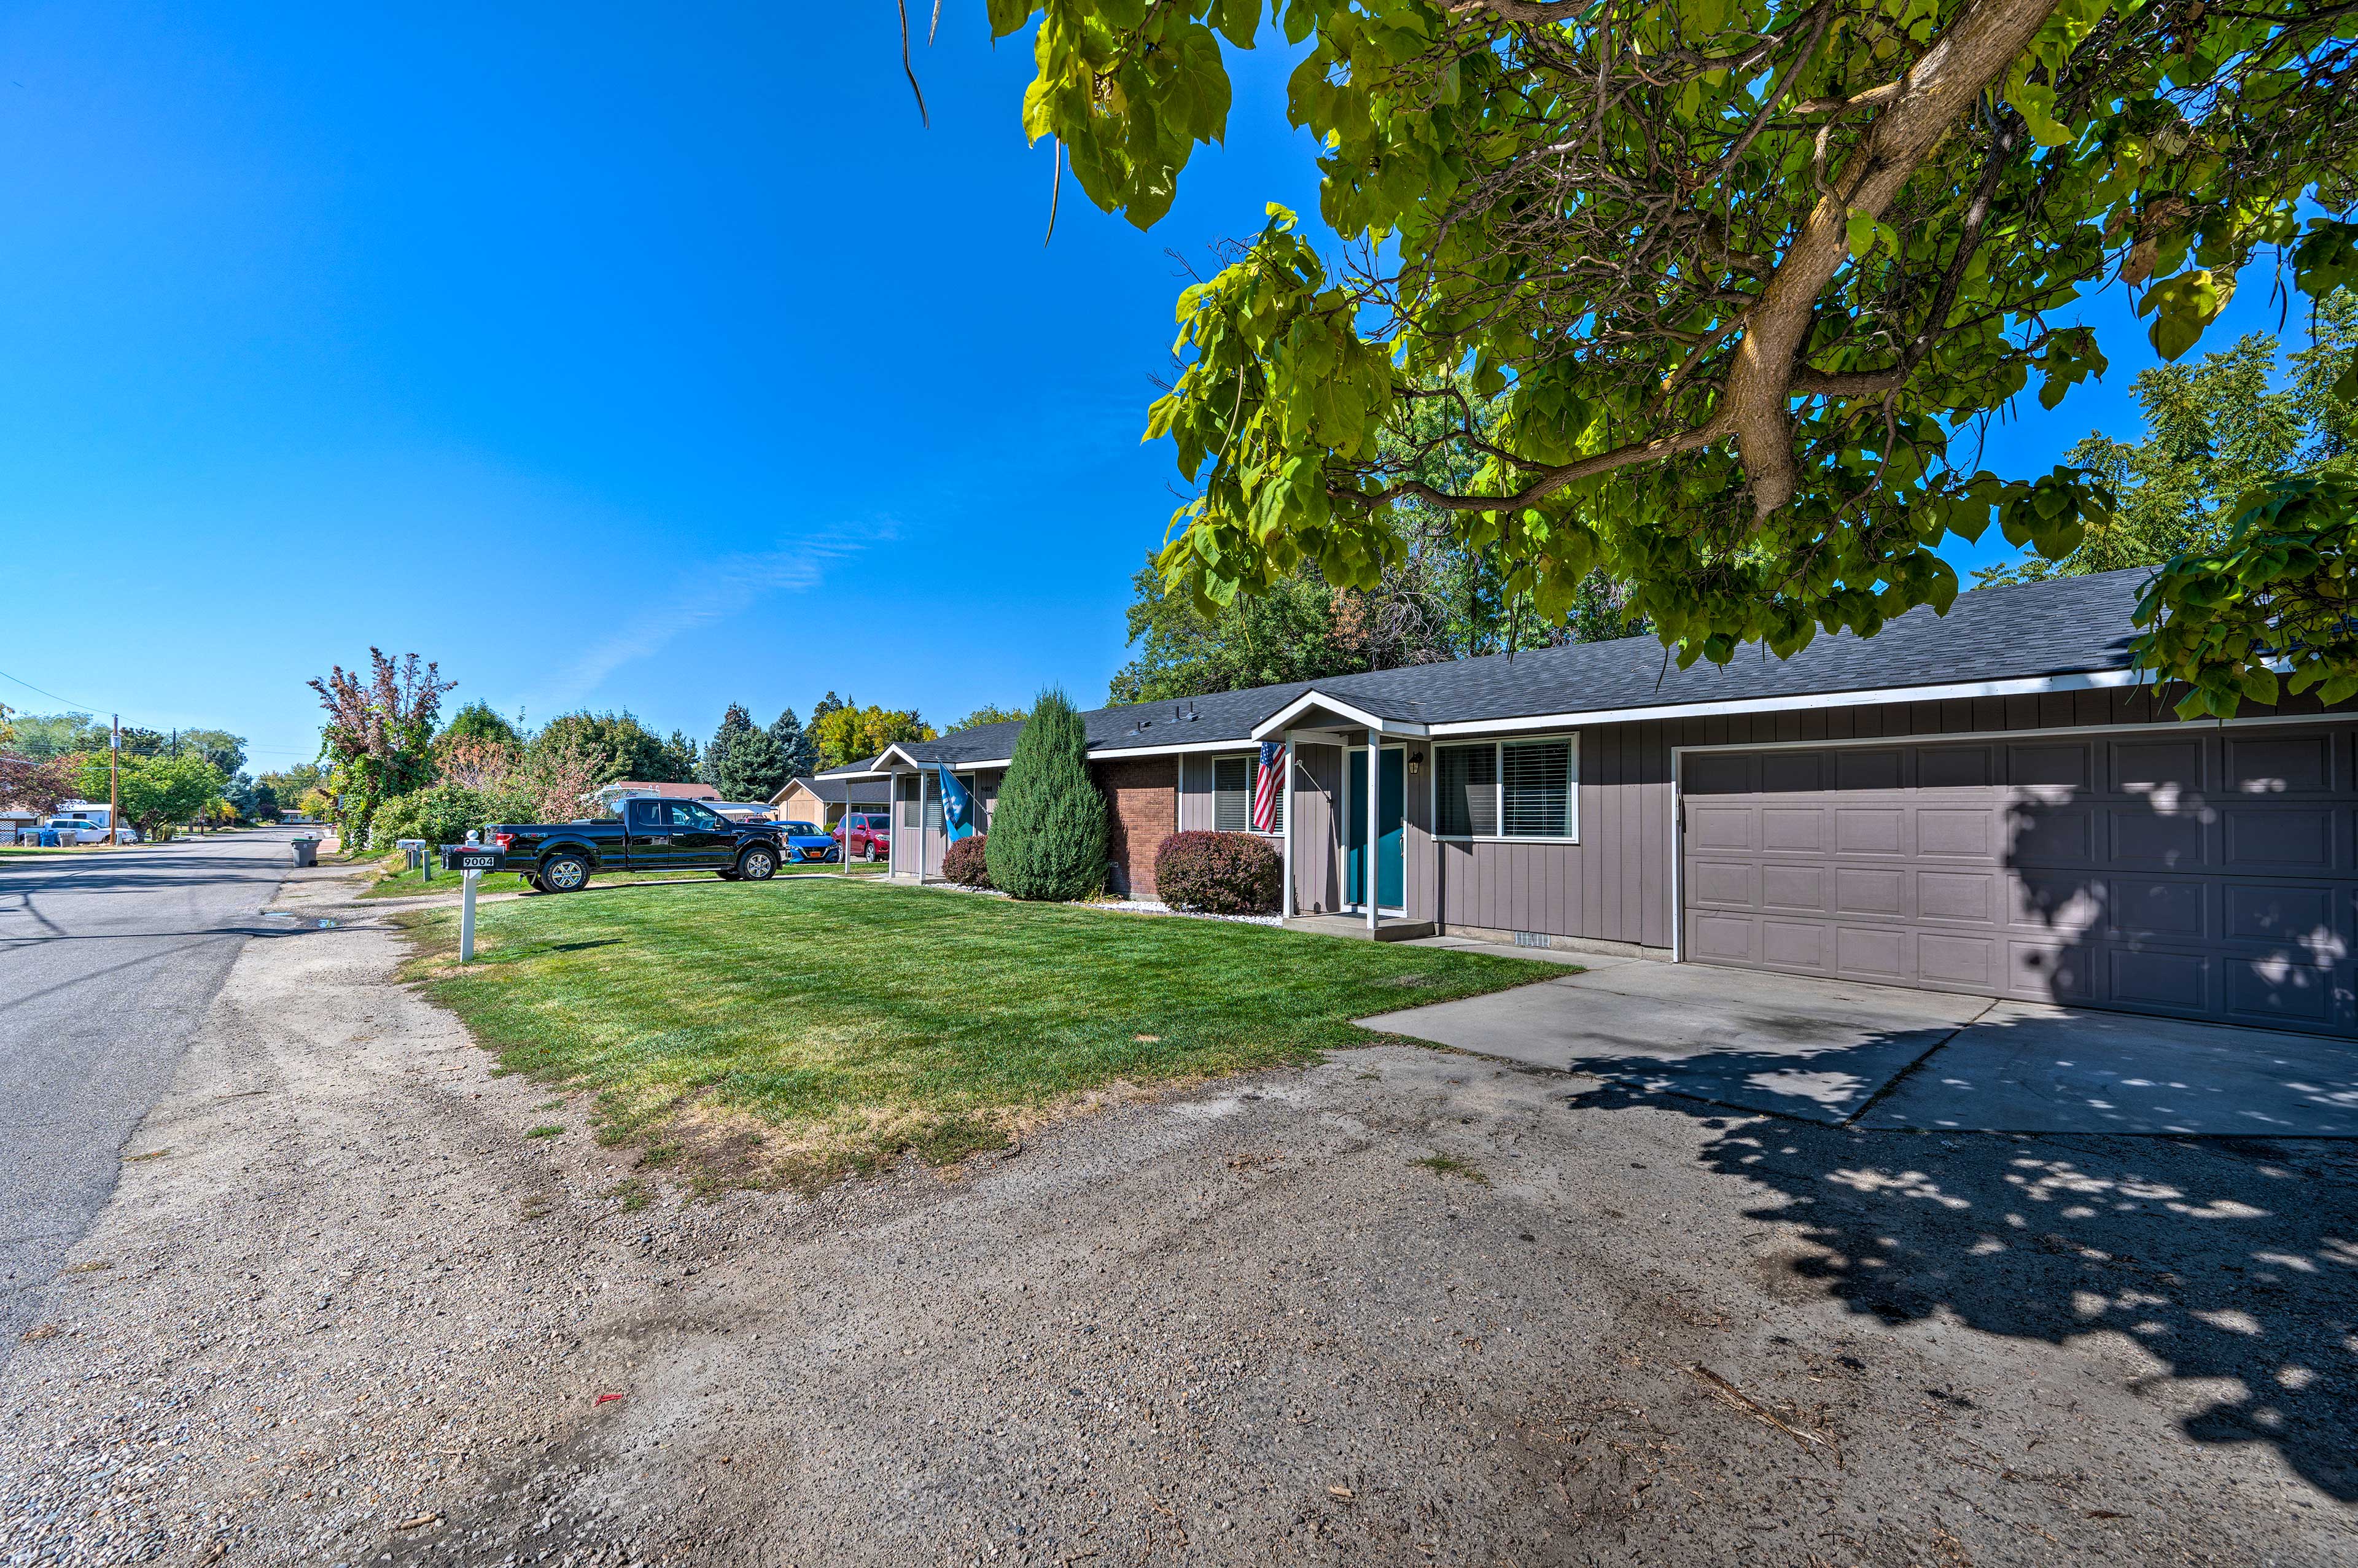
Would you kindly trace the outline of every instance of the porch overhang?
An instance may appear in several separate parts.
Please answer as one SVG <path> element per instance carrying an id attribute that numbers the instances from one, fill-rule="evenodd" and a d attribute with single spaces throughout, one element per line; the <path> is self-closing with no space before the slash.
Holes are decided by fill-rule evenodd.
<path id="1" fill-rule="evenodd" d="M 1314 688 L 1293 700 L 1254 727 L 1250 738 L 1256 741 L 1282 738 L 1290 730 L 1362 730 L 1389 737 L 1421 739 L 1428 735 L 1429 728 L 1424 722 L 1377 714 L 1361 706 Z"/>

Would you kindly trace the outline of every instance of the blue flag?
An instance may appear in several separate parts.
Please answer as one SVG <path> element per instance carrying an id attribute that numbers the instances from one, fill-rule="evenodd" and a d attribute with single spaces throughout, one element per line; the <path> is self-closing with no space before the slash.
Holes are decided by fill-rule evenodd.
<path id="1" fill-rule="evenodd" d="M 948 838 L 955 841 L 972 835 L 975 830 L 972 819 L 972 804 L 970 793 L 963 786 L 944 764 L 937 764 L 945 823 Z"/>

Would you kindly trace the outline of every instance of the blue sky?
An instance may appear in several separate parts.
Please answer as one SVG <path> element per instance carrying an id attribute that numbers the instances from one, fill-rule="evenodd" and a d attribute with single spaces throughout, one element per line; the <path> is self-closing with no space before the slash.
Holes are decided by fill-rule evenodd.
<path id="1" fill-rule="evenodd" d="M 585 704 L 707 735 L 731 699 L 767 719 L 833 689 L 946 719 L 1058 682 L 1088 705 L 1121 660 L 1129 579 L 1179 500 L 1167 448 L 1139 441 L 1154 375 L 1166 374 L 1182 254 L 1259 227 L 1268 200 L 1316 211 L 1309 143 L 1284 124 L 1282 57 L 1241 60 L 1227 146 L 1198 155 L 1172 212 L 1146 235 L 1066 191 L 1054 244 L 1043 245 L 1052 166 L 1018 126 L 1029 46 L 991 47 L 976 0 L 949 0 L 937 43 L 917 57 L 933 124 L 921 129 L 901 74 L 891 6 L 847 7 L 813 31 L 778 7 L 197 7 L 16 4 L 0 23 L 0 533 L 13 568 L 0 618 L 0 672 L 135 723 L 219 724 L 247 735 L 265 767 L 309 755 L 318 719 L 303 680 L 375 645 L 438 659 L 459 692 L 536 719 Z M 2112 373 L 2049 416 L 2029 402 L 1988 454 L 2000 472 L 2039 473 L 2091 427 L 2134 432 L 2128 380 L 2149 359 L 2140 330 L 2114 330 Z M 2256 279 L 2225 327 L 2274 326 Z M 40 711 L 59 704 L 1 678 L 0 701 Z M 49 546 L 76 557 L 32 586 L 29 563 Z M 2126 322 L 2125 304 L 2096 301 L 2091 319 Z M 1994 533 L 1962 565 L 2005 554 Z"/>

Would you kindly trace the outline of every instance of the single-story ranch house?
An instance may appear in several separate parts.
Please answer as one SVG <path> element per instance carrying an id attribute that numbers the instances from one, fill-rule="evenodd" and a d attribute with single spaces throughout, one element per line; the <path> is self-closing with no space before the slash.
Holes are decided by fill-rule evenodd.
<path id="1" fill-rule="evenodd" d="M 806 821 L 830 830 L 848 811 L 887 813 L 892 795 L 889 777 L 882 775 L 863 778 L 838 774 L 794 777 L 770 798 L 769 804 L 779 819 Z"/>
<path id="2" fill-rule="evenodd" d="M 2226 721 L 2181 722 L 2128 661 L 2132 612 L 2145 573 L 2130 570 L 1963 593 L 1944 618 L 1920 608 L 1873 637 L 1823 636 L 1789 660 L 1748 650 L 1729 665 L 1678 669 L 1649 636 L 1100 709 L 1085 716 L 1091 760 L 1109 802 L 1112 886 L 1152 899 L 1155 849 L 1176 828 L 1248 829 L 1260 743 L 1281 741 L 1291 759 L 1278 843 L 1287 862 L 1286 914 L 1350 914 L 1379 936 L 1444 930 L 1520 943 L 2345 1034 L 2358 1033 L 2351 956 L 2358 916 L 2358 713 L 2297 698 Z M 975 794 L 984 826 L 1021 725 L 1008 722 L 899 746 L 834 775 L 892 789 L 894 874 L 931 878 L 946 849 L 936 765 L 946 764 Z"/>

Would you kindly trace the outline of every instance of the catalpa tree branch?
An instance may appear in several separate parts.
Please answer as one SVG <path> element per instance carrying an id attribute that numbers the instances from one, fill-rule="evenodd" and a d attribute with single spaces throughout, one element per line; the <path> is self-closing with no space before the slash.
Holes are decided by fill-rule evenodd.
<path id="1" fill-rule="evenodd" d="M 1149 417 L 1195 490 L 1163 560 L 1168 585 L 1222 599 L 1311 568 L 1340 586 L 1368 586 L 1399 553 L 1401 507 L 1448 519 L 1466 543 L 1505 550 L 1543 611 L 1598 568 L 1631 585 L 1630 603 L 1691 657 L 1756 637 L 1780 650 L 1955 592 L 1940 543 L 1999 523 L 2014 541 L 2060 555 L 2109 503 L 2094 475 L 1984 473 L 1951 455 L 1951 433 L 2003 412 L 2026 389 L 2050 405 L 2106 364 L 2093 330 L 2049 315 L 2109 278 L 2136 290 L 2156 349 L 2173 359 L 2198 341 L 2247 265 L 2273 250 L 2312 296 L 2357 278 L 2358 40 L 2311 0 L 1063 0 L 1040 24 L 1026 128 L 1058 140 L 1090 200 L 1146 227 L 1163 216 L 1194 146 L 1226 131 L 1228 57 L 1273 22 L 1303 49 L 1288 111 L 1320 144 L 1320 219 L 1349 245 L 1332 261 L 1285 211 L 1180 299 L 1182 373 Z M 1460 412 L 1454 431 L 1406 433 L 1418 396 L 1444 391 Z M 990 0 L 1002 34 L 1032 16 L 1027 0 Z"/>

